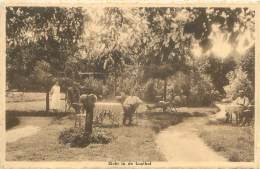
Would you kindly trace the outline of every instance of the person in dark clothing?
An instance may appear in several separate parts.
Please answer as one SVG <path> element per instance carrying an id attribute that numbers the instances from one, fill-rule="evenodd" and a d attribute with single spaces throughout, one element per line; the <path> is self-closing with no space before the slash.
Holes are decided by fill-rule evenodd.
<path id="1" fill-rule="evenodd" d="M 129 120 L 128 125 L 130 125 L 132 124 L 132 119 L 134 112 L 135 114 L 135 109 L 134 105 L 130 105 L 126 106 L 123 106 L 123 112 L 124 110 L 123 119 L 123 125 L 127 125 L 126 123 L 127 119 Z"/>
<path id="2" fill-rule="evenodd" d="M 69 107 L 68 110 L 72 107 L 75 111 L 77 113 L 79 113 L 80 109 L 79 101 L 80 97 L 80 90 L 77 86 L 77 84 L 73 84 L 73 86 L 69 87 L 67 93 L 67 102 Z"/>

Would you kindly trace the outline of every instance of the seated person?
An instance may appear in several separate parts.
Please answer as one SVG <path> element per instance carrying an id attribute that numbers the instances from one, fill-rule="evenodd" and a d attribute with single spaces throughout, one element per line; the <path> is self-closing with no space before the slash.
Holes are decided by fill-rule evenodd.
<path id="1" fill-rule="evenodd" d="M 250 103 L 248 98 L 246 97 L 244 92 L 242 91 L 244 90 L 239 90 L 239 95 L 233 102 L 233 104 L 241 107 L 245 107 L 249 106 Z"/>
<path id="2" fill-rule="evenodd" d="M 232 121 L 232 115 L 233 113 L 236 117 L 236 121 L 238 125 L 240 118 L 241 117 L 239 117 L 241 113 L 245 110 L 246 110 L 250 103 L 248 98 L 246 97 L 244 92 L 243 90 L 239 90 L 239 94 L 237 98 L 226 108 L 226 121 L 229 122 L 227 121 Z"/>

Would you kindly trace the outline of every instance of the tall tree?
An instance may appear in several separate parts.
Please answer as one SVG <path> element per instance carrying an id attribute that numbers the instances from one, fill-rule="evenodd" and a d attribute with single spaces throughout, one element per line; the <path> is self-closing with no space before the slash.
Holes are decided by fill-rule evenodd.
<path id="1" fill-rule="evenodd" d="M 30 73 L 34 70 L 37 62 L 39 61 L 43 61 L 50 65 L 49 71 L 52 75 L 57 76 L 57 72 L 64 70 L 65 64 L 69 57 L 74 57 L 78 50 L 78 43 L 81 37 L 83 30 L 84 15 L 81 8 L 56 8 L 50 7 L 46 8 L 38 7 L 8 7 L 6 17 L 6 31 L 7 36 L 6 40 L 7 48 L 7 80 L 12 87 L 17 87 L 17 82 L 15 78 L 17 76 L 29 77 Z M 43 85 L 47 87 L 46 91 L 48 90 L 49 86 Z M 47 111 L 48 107 L 46 107 Z"/>
<path id="2" fill-rule="evenodd" d="M 151 76 L 153 78 L 158 78 L 164 80 L 164 95 L 163 93 L 164 100 L 166 100 L 167 82 L 167 78 L 172 75 L 179 71 L 185 71 L 189 66 L 192 62 L 190 61 L 192 60 L 190 52 L 191 40 L 191 36 L 183 33 L 184 27 L 186 22 L 187 22 L 192 18 L 185 8 L 145 8 L 144 16 L 147 20 L 148 27 L 147 36 L 143 38 L 148 41 L 145 45 L 145 54 L 143 57 L 143 63 L 149 67 L 147 73 L 153 69 Z"/>
<path id="3" fill-rule="evenodd" d="M 137 54 L 133 51 L 134 46 L 137 46 L 137 42 L 140 38 L 141 25 L 140 20 L 140 16 L 137 15 L 137 8 L 130 9 L 120 8 L 101 8 L 98 13 L 95 9 L 88 12 L 90 20 L 90 24 L 86 27 L 83 42 L 84 50 L 85 48 L 83 59 L 92 65 L 94 71 L 103 72 L 107 73 L 112 75 L 114 79 L 114 95 L 116 92 L 118 78 L 125 70 L 126 65 L 135 65 L 136 61 Z"/>

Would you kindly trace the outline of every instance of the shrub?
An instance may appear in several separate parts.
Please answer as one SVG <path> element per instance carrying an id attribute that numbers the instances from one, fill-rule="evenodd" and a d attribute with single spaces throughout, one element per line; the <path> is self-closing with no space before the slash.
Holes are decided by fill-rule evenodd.
<path id="1" fill-rule="evenodd" d="M 200 72 L 195 70 L 195 71 L 188 73 L 190 74 L 178 73 L 176 74 L 170 78 L 169 78 L 168 82 L 167 93 L 167 98 L 171 99 L 175 104 L 177 106 L 208 106 L 214 101 L 219 99 L 219 93 L 215 88 L 210 77 Z"/>
<path id="2" fill-rule="evenodd" d="M 84 129 L 82 128 L 68 128 L 70 129 L 65 129 L 65 130 L 61 132 L 59 138 L 58 138 L 60 143 L 64 144 L 68 144 L 72 147 L 82 147 L 86 146 L 91 143 L 98 144 L 107 144 L 112 141 L 112 137 L 111 134 L 99 129 L 94 129 L 93 133 L 89 136 L 86 135 Z"/>
<path id="3" fill-rule="evenodd" d="M 212 102 L 218 99 L 219 95 L 219 93 L 215 88 L 213 84 L 211 79 L 206 75 L 198 73 L 194 73 L 191 79 L 189 94 L 188 99 L 188 104 L 194 106 L 207 106 L 211 104 L 212 104 Z"/>
<path id="4" fill-rule="evenodd" d="M 237 97 L 238 97 L 239 91 L 239 90 L 243 90 L 245 94 L 248 98 L 253 99 L 254 95 L 254 87 L 252 83 L 248 78 L 248 77 L 247 73 L 243 71 L 243 70 L 239 68 L 234 71 L 232 71 L 227 74 L 227 78 L 229 79 L 229 85 L 225 86 L 224 88 L 227 95 L 229 97 L 233 99 Z"/>
<path id="5" fill-rule="evenodd" d="M 153 102 L 157 100 L 156 99 L 157 91 L 156 90 L 154 81 L 150 80 L 152 81 L 148 81 L 145 87 L 144 92 L 144 100 L 149 102 Z"/>
<path id="6" fill-rule="evenodd" d="M 102 95 L 106 93 L 103 93 L 104 86 L 103 88 L 103 82 L 102 80 L 98 80 L 92 77 L 90 78 L 86 78 L 83 83 L 84 87 L 84 89 L 85 87 L 87 91 L 97 95 Z"/>
<path id="7" fill-rule="evenodd" d="M 233 152 L 229 158 L 229 161 L 233 162 L 237 162 L 241 161 L 239 154 L 239 152 L 234 152 L 236 153 Z"/>

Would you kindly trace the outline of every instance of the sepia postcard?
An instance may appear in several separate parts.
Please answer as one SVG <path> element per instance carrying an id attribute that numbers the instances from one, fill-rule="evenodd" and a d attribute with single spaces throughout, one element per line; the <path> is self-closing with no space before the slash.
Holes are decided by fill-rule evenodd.
<path id="1" fill-rule="evenodd" d="M 0 167 L 5 169 L 50 168 L 161 168 L 246 168 L 255 169 L 260 167 L 259 85 L 260 79 L 259 74 L 260 4 L 256 1 L 114 1 L 48 1 L 31 1 L 10 0 L 1 2 L 1 23 L 0 38 L 1 64 L 0 79 L 1 83 L 0 144 Z"/>

